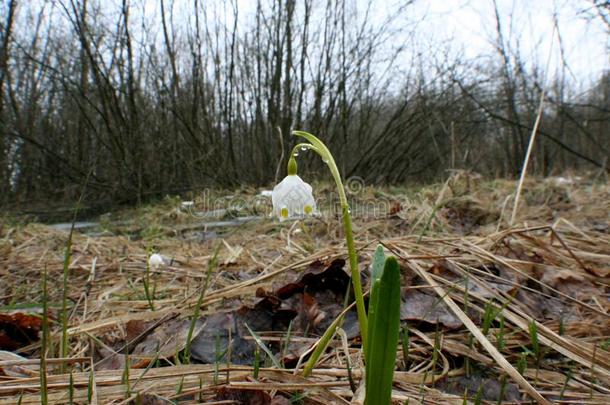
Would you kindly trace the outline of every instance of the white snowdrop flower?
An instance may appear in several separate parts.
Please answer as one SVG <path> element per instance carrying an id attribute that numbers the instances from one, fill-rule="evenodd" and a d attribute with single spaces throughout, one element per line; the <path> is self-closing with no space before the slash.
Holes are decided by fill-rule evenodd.
<path id="1" fill-rule="evenodd" d="M 160 254 L 154 253 L 149 258 L 148 263 L 150 268 L 155 269 L 165 264 L 163 258 Z"/>
<path id="2" fill-rule="evenodd" d="M 565 178 L 560 176 L 560 177 L 553 178 L 556 185 L 570 185 L 574 183 L 574 181 L 570 178 Z"/>
<path id="3" fill-rule="evenodd" d="M 182 201 L 180 206 L 181 210 L 185 211 L 189 211 L 194 208 L 194 201 Z"/>
<path id="4" fill-rule="evenodd" d="M 273 214 L 278 217 L 282 221 L 289 218 L 301 217 L 307 215 L 313 215 L 316 210 L 316 204 L 313 195 L 311 186 L 305 182 L 296 174 L 289 174 L 278 184 L 273 188 L 272 195 Z"/>

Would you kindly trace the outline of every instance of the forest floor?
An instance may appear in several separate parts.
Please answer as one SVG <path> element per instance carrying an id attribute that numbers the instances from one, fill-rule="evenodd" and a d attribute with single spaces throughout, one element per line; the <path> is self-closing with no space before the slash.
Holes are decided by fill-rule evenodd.
<path id="1" fill-rule="evenodd" d="M 314 187 L 321 216 L 304 220 L 279 222 L 269 217 L 270 198 L 254 189 L 206 192 L 183 199 L 169 197 L 157 203 L 107 214 L 89 223 L 80 223 L 72 237 L 68 271 L 63 270 L 70 225 L 51 226 L 6 216 L 0 224 L 0 405 L 40 403 L 46 392 L 48 403 L 146 404 L 209 403 L 219 404 L 362 403 L 361 379 L 363 366 L 356 316 L 351 311 L 310 377 L 302 377 L 303 360 L 329 324 L 342 312 L 350 280 L 341 224 L 331 186 Z M 379 243 L 400 261 L 402 275 L 401 334 L 394 377 L 393 401 L 408 404 L 517 403 L 542 397 L 551 404 L 610 404 L 610 182 L 590 175 L 527 180 L 514 226 L 509 226 L 516 182 L 503 180 L 488 181 L 466 172 L 456 172 L 445 183 L 419 188 L 372 188 L 353 181 L 348 187 L 362 278 L 366 290 L 372 254 Z M 63 313 L 68 317 L 68 353 L 61 351 Z M 154 269 L 146 264 L 151 251 L 159 252 L 165 262 Z M 42 340 L 44 322 L 49 323 L 50 337 Z M 67 307 L 63 310 L 64 280 L 67 286 Z M 45 362 L 39 361 L 44 346 Z"/>

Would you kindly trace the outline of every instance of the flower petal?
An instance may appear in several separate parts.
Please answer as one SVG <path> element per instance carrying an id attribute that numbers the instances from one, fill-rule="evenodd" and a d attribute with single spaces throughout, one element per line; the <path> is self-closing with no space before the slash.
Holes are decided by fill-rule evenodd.
<path id="1" fill-rule="evenodd" d="M 278 184 L 273 188 L 272 195 L 273 211 L 274 215 L 280 218 L 280 220 L 307 215 L 312 215 L 316 209 L 316 205 L 311 186 L 305 182 L 297 175 L 288 175 Z"/>
<path id="2" fill-rule="evenodd" d="M 149 258 L 148 263 L 150 268 L 155 269 L 165 264 L 164 261 L 163 257 L 159 254 L 157 253 L 153 253 Z"/>

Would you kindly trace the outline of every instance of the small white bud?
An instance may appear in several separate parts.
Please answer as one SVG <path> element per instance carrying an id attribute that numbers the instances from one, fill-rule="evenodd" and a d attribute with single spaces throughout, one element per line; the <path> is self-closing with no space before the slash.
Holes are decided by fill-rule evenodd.
<path id="1" fill-rule="evenodd" d="M 149 258 L 148 263 L 150 268 L 155 269 L 165 264 L 163 258 L 160 254 L 154 253 Z"/>

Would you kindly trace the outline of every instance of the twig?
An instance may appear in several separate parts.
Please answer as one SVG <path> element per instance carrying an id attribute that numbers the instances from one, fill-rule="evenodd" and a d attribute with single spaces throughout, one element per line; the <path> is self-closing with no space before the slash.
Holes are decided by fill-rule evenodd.
<path id="1" fill-rule="evenodd" d="M 540 98 L 538 110 L 535 122 L 531 133 L 529 142 L 517 189 L 512 214 L 509 224 L 512 228 L 516 217 L 523 185 L 525 179 L 530 158 L 534 143 L 535 143 L 538 127 L 541 119 L 544 102 L 544 92 L 546 77 L 548 73 L 553 46 L 553 40 L 556 28 L 554 25 L 551 37 L 551 47 L 550 45 L 546 66 L 546 70 L 547 74 L 543 80 L 540 91 Z"/>

